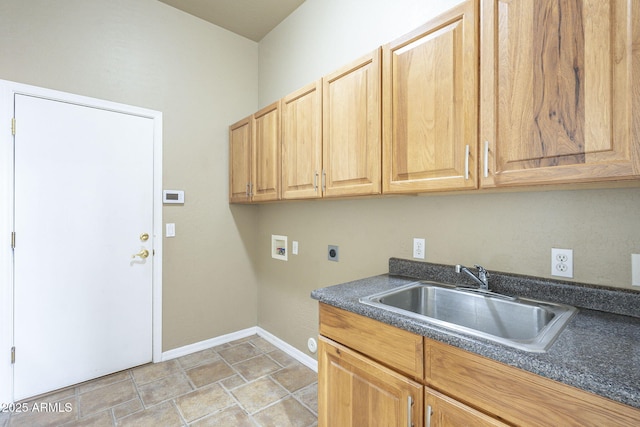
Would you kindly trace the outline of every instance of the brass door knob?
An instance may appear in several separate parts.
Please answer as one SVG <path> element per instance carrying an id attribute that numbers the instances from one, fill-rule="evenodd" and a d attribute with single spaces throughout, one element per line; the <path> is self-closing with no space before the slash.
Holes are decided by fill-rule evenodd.
<path id="1" fill-rule="evenodd" d="M 149 255 L 149 251 L 145 249 L 143 249 L 138 253 L 133 255 L 132 258 L 139 257 L 143 259 L 146 259 Z"/>

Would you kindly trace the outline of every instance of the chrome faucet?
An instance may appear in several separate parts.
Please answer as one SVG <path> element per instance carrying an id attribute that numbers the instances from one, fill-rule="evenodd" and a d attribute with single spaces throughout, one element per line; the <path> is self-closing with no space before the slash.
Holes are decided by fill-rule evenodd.
<path id="1" fill-rule="evenodd" d="M 468 268 L 461 265 L 456 265 L 455 268 L 456 273 L 460 273 L 464 272 L 476 282 L 482 290 L 489 290 L 489 284 L 488 282 L 489 274 L 485 268 L 479 265 L 474 265 L 478 270 L 478 274 L 477 276 L 471 271 Z"/>

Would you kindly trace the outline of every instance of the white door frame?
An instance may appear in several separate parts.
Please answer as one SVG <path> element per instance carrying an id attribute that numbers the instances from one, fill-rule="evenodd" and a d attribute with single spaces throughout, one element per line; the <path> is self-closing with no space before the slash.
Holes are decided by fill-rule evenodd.
<path id="1" fill-rule="evenodd" d="M 162 186 L 162 113 L 157 111 L 37 87 L 8 81 L 0 80 L 0 403 L 7 404 L 13 402 L 13 366 L 10 359 L 10 352 L 13 345 L 13 253 L 10 242 L 13 223 L 14 201 L 13 187 L 14 172 L 12 123 L 15 93 L 33 96 L 140 116 L 152 119 L 154 123 L 153 162 L 153 248 L 154 252 L 152 273 L 153 287 L 153 299 L 152 303 L 153 317 L 153 362 L 159 362 L 162 358 Z M 16 245 L 19 245 L 19 236 L 16 236 Z M 19 129 L 19 122 L 15 127 Z"/>

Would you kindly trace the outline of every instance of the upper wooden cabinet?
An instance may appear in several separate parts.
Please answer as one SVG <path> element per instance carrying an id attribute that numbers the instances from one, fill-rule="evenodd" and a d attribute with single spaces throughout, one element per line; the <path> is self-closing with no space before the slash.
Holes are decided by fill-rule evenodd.
<path id="1" fill-rule="evenodd" d="M 640 174 L 640 80 L 638 73 L 640 62 L 640 7 L 637 1 L 612 0 L 606 1 L 552 0 L 483 0 L 482 7 L 480 140 L 483 163 L 481 170 L 482 187 L 627 179 Z"/>
<path id="2" fill-rule="evenodd" d="M 383 47 L 383 193 L 400 193 L 477 188 L 477 150 L 478 66 L 477 2 L 469 0 L 431 21 L 414 31 Z"/>
<path id="3" fill-rule="evenodd" d="M 246 203 L 250 201 L 251 173 L 251 129 L 252 117 L 251 116 L 237 122 L 230 126 L 229 135 L 229 201 L 232 203 Z"/>
<path id="4" fill-rule="evenodd" d="M 380 87 L 381 83 L 380 48 L 374 52 L 334 72 L 323 78 L 323 184 L 325 197 L 355 195 L 379 194 L 381 190 L 381 106 Z"/>
<path id="5" fill-rule="evenodd" d="M 279 102 L 276 102 L 253 114 L 252 133 L 252 201 L 259 201 L 278 200 L 280 196 L 281 163 L 280 124 Z"/>
<path id="6" fill-rule="evenodd" d="M 282 164 L 282 199 L 293 199 L 316 198 L 321 197 L 320 182 L 320 177 L 322 169 L 322 81 L 318 80 L 285 97 L 281 100 Z"/>
<path id="7" fill-rule="evenodd" d="M 279 101 L 264 108 L 253 115 L 241 120 L 230 126 L 229 137 L 229 202 L 234 203 L 248 203 L 254 201 L 261 201 L 278 200 L 280 195 L 280 180 L 281 162 Z"/>

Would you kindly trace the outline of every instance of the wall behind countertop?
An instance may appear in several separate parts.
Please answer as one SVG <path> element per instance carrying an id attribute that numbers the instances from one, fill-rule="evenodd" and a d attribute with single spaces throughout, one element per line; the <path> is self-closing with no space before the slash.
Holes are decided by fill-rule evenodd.
<path id="1" fill-rule="evenodd" d="M 281 202 L 259 206 L 259 235 L 257 263 L 259 281 L 258 320 L 260 326 L 306 353 L 306 339 L 317 335 L 317 303 L 308 296 L 313 289 L 387 272 L 388 257 L 412 258 L 412 237 L 426 238 L 426 261 L 448 264 L 481 264 L 490 270 L 549 277 L 551 247 L 573 248 L 575 281 L 629 288 L 631 283 L 630 254 L 640 252 L 640 188 L 614 189 L 475 193 L 439 195 L 397 196 L 383 198 Z M 375 1 L 308 0 L 260 43 L 260 105 L 265 105 L 314 80 L 384 43 L 409 31 L 458 2 L 431 2 L 404 0 L 395 2 Z M 272 259 L 269 254 L 271 234 L 281 234 L 299 242 L 299 255 L 289 255 L 288 263 Z M 329 244 L 340 245 L 340 259 L 338 263 L 327 261 L 326 251 Z"/>

